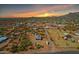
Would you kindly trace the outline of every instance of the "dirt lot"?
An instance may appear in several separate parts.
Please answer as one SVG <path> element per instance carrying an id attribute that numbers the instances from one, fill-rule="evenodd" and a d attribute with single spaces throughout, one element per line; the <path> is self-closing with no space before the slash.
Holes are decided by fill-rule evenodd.
<path id="1" fill-rule="evenodd" d="M 55 43 L 57 47 L 68 48 L 75 48 L 79 47 L 79 43 L 76 41 L 77 42 L 73 42 L 70 40 L 65 40 L 61 37 L 63 37 L 63 31 L 59 31 L 58 29 L 48 29 L 49 35 L 51 36 Z M 74 39 L 76 39 L 75 37 Z"/>

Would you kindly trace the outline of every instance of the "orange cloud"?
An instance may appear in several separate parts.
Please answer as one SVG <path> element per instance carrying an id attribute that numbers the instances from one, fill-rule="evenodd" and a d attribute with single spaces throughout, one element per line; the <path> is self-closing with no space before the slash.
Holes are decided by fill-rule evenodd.
<path id="1" fill-rule="evenodd" d="M 56 12 L 52 13 L 49 13 L 49 11 L 58 10 L 60 10 L 68 8 L 72 6 L 73 5 L 61 5 L 51 6 L 47 6 L 43 8 L 40 7 L 40 5 L 37 5 L 34 7 L 38 8 L 39 6 L 39 9 L 35 11 L 23 12 L 15 13 L 12 15 L 10 16 L 15 17 L 39 17 L 52 16 L 60 16 L 64 14 L 54 13 Z"/>
<path id="2" fill-rule="evenodd" d="M 41 11 L 29 12 L 17 13 L 16 13 L 11 16 L 16 17 L 34 17 L 46 11 L 43 10 Z"/>
<path id="3" fill-rule="evenodd" d="M 55 13 L 50 13 L 44 12 L 40 11 L 42 12 L 34 12 L 22 13 L 12 15 L 11 17 L 42 17 L 55 16 L 61 16 L 65 14 Z"/>
<path id="4" fill-rule="evenodd" d="M 60 13 L 62 14 L 58 13 L 50 13 L 41 11 L 39 12 L 30 12 L 26 13 L 28 12 L 24 13 L 16 13 L 10 16 L 5 16 L 8 17 L 42 17 L 55 16 L 61 16 L 65 14 Z"/>
<path id="5" fill-rule="evenodd" d="M 41 9 L 40 5 L 36 5 L 35 7 L 38 8 L 39 7 L 39 9 L 35 11 L 29 11 L 28 13 L 27 11 L 23 11 L 23 12 L 11 12 L 11 14 L 8 15 L 3 17 L 47 17 L 47 16 L 60 16 L 65 14 L 60 14 L 61 13 L 53 12 L 53 13 L 50 13 L 50 11 L 54 11 L 54 10 L 62 10 L 71 7 L 72 5 L 55 5 L 55 6 L 47 6 L 45 7 L 43 6 Z M 44 8 L 43 7 L 44 7 Z"/>

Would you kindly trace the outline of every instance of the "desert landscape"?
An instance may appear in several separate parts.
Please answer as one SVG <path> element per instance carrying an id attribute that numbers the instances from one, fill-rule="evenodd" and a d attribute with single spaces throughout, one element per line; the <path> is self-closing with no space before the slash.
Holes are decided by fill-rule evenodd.
<path id="1" fill-rule="evenodd" d="M 74 51 L 78 53 L 79 52 L 79 12 L 78 12 L 78 8 L 79 6 L 78 5 L 75 5 L 73 6 L 73 5 L 60 5 L 58 6 L 58 5 L 38 5 L 38 7 L 35 7 L 36 5 L 32 5 L 32 7 L 29 5 L 27 6 L 27 5 L 23 5 L 21 6 L 21 5 L 8 5 L 6 6 L 6 5 L 0 5 L 0 6 L 3 6 L 3 8 L 2 8 L 3 11 L 2 12 L 0 12 L 1 14 L 0 14 L 0 53 L 3 53 L 4 54 L 8 53 L 8 54 L 16 53 L 17 54 L 18 53 L 18 54 L 41 54 L 42 53 L 48 54 L 49 53 L 49 54 L 52 54 L 52 53 L 61 53 L 61 52 L 67 52 L 68 53 L 68 51 L 70 51 L 70 53 L 73 53 Z M 49 12 L 51 9 L 53 11 L 55 10 L 56 11 L 56 10 L 63 11 L 62 7 L 64 8 L 64 10 L 68 10 L 69 13 L 64 14 L 65 12 L 62 12 L 60 14 L 56 14 L 56 13 L 54 14 L 54 12 L 53 13 L 51 12 L 51 14 L 50 13 L 46 13 Z M 25 13 L 24 11 L 22 12 L 19 11 L 22 10 L 22 8 L 25 8 L 26 7 L 26 9 L 23 10 L 28 10 L 29 11 L 30 10 L 30 12 L 27 12 Z M 38 12 L 36 12 L 35 11 L 33 12 L 33 11 L 31 11 L 31 10 L 38 10 Z M 75 9 L 75 12 L 73 11 L 73 12 L 69 12 L 70 11 Z M 15 10 L 17 11 L 18 10 L 19 12 L 16 13 L 12 13 L 15 12 Z M 70 7 L 72 7 L 72 9 L 66 9 Z M 9 14 L 9 13 L 11 13 L 11 15 L 7 15 L 7 13 Z M 6 11 L 6 10 L 8 10 L 8 7 L 10 11 Z M 32 9 L 34 7 L 34 8 L 37 8 L 37 9 Z M 77 6 L 77 7 L 74 7 L 74 6 Z M 6 9 L 6 10 L 3 10 L 3 9 Z M 6 12 L 4 13 L 4 11 L 6 11 Z M 41 12 L 40 14 L 38 12 Z M 39 11 L 39 10 L 41 10 L 41 11 Z M 12 9 L 15 8 L 15 9 Z M 39 8 L 42 8 L 42 9 Z M 46 8 L 46 9 L 43 9 Z M 10 9 L 10 8 L 12 8 Z M 28 9 L 30 9 L 28 10 Z M 14 11 L 12 12 L 12 11 Z M 21 14 L 21 13 L 23 13 Z M 37 13 L 35 14 L 35 13 Z M 12 6 L 12 7 L 11 7 Z M 40 6 L 40 7 L 39 7 Z M 17 7 L 17 8 L 16 8 Z M 39 10 L 38 9 L 39 9 Z M 44 11 L 43 11 L 44 10 Z M 41 11 L 42 11 L 42 12 Z M 57 11 L 58 12 L 58 11 Z M 3 12 L 3 13 L 2 12 Z M 6 15 L 6 16 L 5 16 Z"/>

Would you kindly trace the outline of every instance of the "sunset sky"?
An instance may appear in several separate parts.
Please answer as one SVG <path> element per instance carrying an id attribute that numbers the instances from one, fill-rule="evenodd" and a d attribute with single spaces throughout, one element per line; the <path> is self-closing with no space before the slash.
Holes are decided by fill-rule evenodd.
<path id="1" fill-rule="evenodd" d="M 60 5 L 48 4 L 49 5 L 44 4 L 46 5 L 42 4 L 43 5 L 37 4 L 22 4 L 20 5 L 16 4 L 12 5 L 8 4 L 10 5 L 0 5 L 0 17 L 41 17 L 54 16 L 59 16 L 67 14 L 71 12 L 79 12 L 79 5 L 74 5 L 76 4 L 70 5 L 72 4 L 66 5 Z"/>

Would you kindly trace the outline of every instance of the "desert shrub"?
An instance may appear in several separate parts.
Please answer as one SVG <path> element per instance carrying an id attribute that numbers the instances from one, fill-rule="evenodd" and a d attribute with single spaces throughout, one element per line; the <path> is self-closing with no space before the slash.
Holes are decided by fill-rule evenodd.
<path id="1" fill-rule="evenodd" d="M 2 49 L 4 48 L 0 48 L 0 51 L 4 50 Z"/>
<path id="2" fill-rule="evenodd" d="M 19 47 L 16 45 L 12 45 L 11 50 L 12 53 L 14 53 L 18 52 L 17 48 Z"/>
<path id="3" fill-rule="evenodd" d="M 39 44 L 36 44 L 36 48 L 38 49 L 43 48 L 43 46 Z"/>
<path id="4" fill-rule="evenodd" d="M 32 45 L 32 42 L 31 41 L 27 39 L 25 39 L 21 40 L 21 43 L 19 44 L 18 49 L 19 51 L 23 51 L 27 49 L 25 48 L 29 48 L 27 47 Z"/>
<path id="5" fill-rule="evenodd" d="M 26 49 L 25 48 L 24 46 L 20 44 L 18 47 L 18 51 L 22 51 Z"/>
<path id="6" fill-rule="evenodd" d="M 73 43 L 75 43 L 75 40 L 72 40 Z"/>
<path id="7" fill-rule="evenodd" d="M 76 48 L 79 49 L 79 46 Z"/>
<path id="8" fill-rule="evenodd" d="M 66 46 L 69 46 L 69 43 L 66 43 Z"/>

